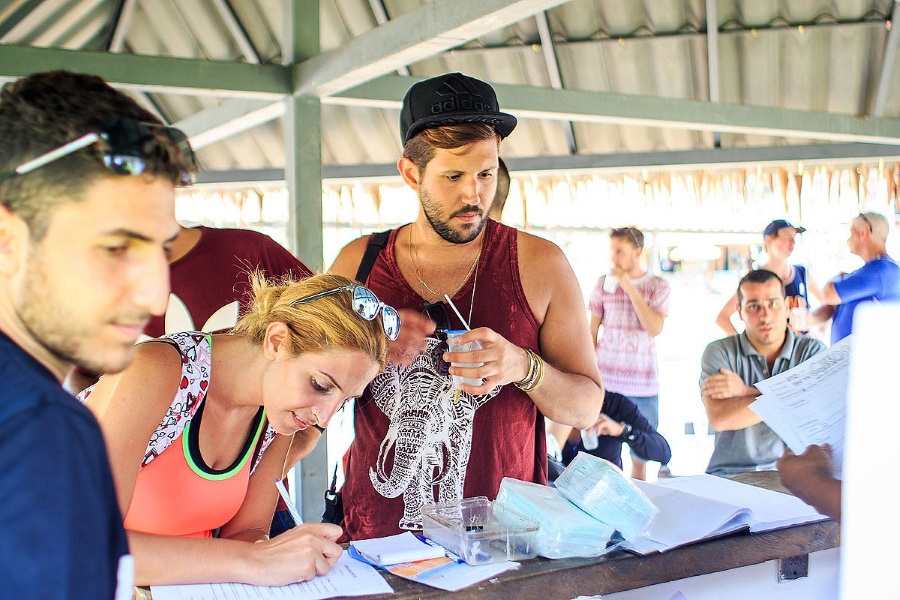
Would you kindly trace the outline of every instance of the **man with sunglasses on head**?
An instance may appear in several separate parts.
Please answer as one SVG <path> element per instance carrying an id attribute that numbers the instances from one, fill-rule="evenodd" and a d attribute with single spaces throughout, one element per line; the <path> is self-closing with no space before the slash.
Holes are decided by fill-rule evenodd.
<path id="1" fill-rule="evenodd" d="M 87 409 L 62 389 L 61 382 L 75 365 L 98 372 L 118 372 L 130 364 L 135 342 L 151 316 L 164 311 L 168 293 L 166 252 L 178 229 L 174 215 L 174 188 L 192 181 L 196 163 L 182 133 L 159 126 L 153 116 L 97 77 L 58 71 L 30 76 L 5 85 L 0 93 L 0 380 L 0 497 L 0 577 L 5 595 L 19 599 L 56 597 L 113 598 L 117 588 L 130 596 L 133 571 L 104 443 L 98 425 Z"/>
<path id="2" fill-rule="evenodd" d="M 851 252 L 864 260 L 864 265 L 852 273 L 839 275 L 826 284 L 823 290 L 825 303 L 810 314 L 810 324 L 820 323 L 832 318 L 831 343 L 836 343 L 851 334 L 854 313 L 858 305 L 869 302 L 900 302 L 900 266 L 886 253 L 886 241 L 891 227 L 886 217 L 878 212 L 863 212 L 850 222 L 850 236 L 847 243 Z"/>
<path id="3" fill-rule="evenodd" d="M 422 527 L 422 505 L 476 496 L 496 497 L 502 477 L 547 483 L 547 454 L 544 417 L 583 429 L 594 422 L 602 407 L 603 389 L 593 356 L 577 280 L 562 251 L 550 242 L 505 226 L 488 217 L 495 194 L 500 141 L 514 130 L 516 118 L 500 111 L 494 91 L 487 83 L 453 72 L 414 84 L 403 100 L 400 121 L 404 153 L 397 165 L 404 182 L 419 195 L 420 210 L 416 220 L 391 232 L 365 282 L 383 301 L 400 309 L 404 325 L 392 355 L 404 358 L 376 377 L 356 406 L 355 438 L 345 458 L 346 481 L 343 488 L 344 528 L 349 539 L 377 537 Z M 331 271 L 351 277 L 357 272 L 370 239 L 362 237 L 343 248 Z M 480 343 L 481 350 L 448 352 L 443 329 L 462 330 L 472 328 L 458 339 L 458 344 Z M 479 385 L 455 384 L 452 376 L 483 382 Z M 446 304 L 445 294 L 457 310 Z"/>
<path id="4" fill-rule="evenodd" d="M 710 424 L 716 432 L 714 449 L 706 472 L 714 475 L 730 477 L 749 471 L 773 470 L 786 447 L 782 440 L 748 407 L 760 394 L 755 384 L 792 368 L 825 349 L 824 343 L 811 337 L 795 334 L 787 325 L 789 311 L 782 280 L 773 272 L 761 269 L 752 271 L 742 278 L 737 289 L 738 313 L 746 328 L 742 333 L 712 342 L 707 346 L 702 357 L 700 385 L 702 398 Z"/>

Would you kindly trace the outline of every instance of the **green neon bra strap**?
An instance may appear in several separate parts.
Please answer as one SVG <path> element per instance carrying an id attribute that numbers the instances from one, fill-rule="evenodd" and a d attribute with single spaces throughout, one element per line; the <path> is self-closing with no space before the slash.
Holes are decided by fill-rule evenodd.
<path id="1" fill-rule="evenodd" d="M 186 424 L 182 436 L 182 447 L 186 461 L 194 473 L 205 479 L 215 481 L 228 479 L 240 471 L 253 454 L 266 421 L 264 408 L 260 407 L 259 411 L 256 415 L 257 422 L 255 432 L 248 439 L 243 448 L 241 455 L 232 465 L 221 471 L 214 470 L 205 465 L 199 451 L 199 429 L 194 429 L 195 433 L 191 436 L 193 419 Z M 200 420 L 204 406 L 200 405 L 194 419 Z"/>

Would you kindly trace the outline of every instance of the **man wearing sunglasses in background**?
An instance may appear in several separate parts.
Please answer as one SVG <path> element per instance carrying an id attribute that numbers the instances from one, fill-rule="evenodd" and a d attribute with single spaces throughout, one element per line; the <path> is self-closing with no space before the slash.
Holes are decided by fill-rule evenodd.
<path id="1" fill-rule="evenodd" d="M 740 282 L 737 290 L 738 314 L 745 324 L 745 332 L 709 343 L 702 357 L 700 383 L 702 398 L 710 424 L 716 432 L 713 452 L 706 473 L 728 477 L 751 471 L 775 470 L 776 461 L 782 456 L 786 447 L 782 440 L 748 407 L 760 394 L 755 384 L 794 367 L 825 349 L 824 344 L 809 336 L 795 334 L 786 324 L 789 312 L 782 280 L 773 272 L 760 269 L 749 272 Z"/>
<path id="2" fill-rule="evenodd" d="M 487 83 L 454 72 L 414 84 L 403 100 L 400 122 L 404 153 L 397 165 L 403 179 L 418 195 L 421 207 L 416 221 L 391 232 L 365 283 L 385 302 L 400 309 L 404 324 L 393 357 L 405 354 L 404 364 L 393 364 L 376 378 L 356 405 L 356 436 L 345 458 L 346 481 L 343 488 L 344 529 L 350 540 L 382 536 L 406 529 L 420 529 L 422 505 L 483 495 L 494 499 L 504 476 L 542 483 L 547 482 L 547 453 L 543 416 L 583 429 L 594 422 L 602 407 L 603 389 L 593 354 L 578 283 L 561 249 L 546 240 L 512 229 L 488 218 L 495 194 L 500 140 L 512 133 L 517 119 L 499 111 L 495 93 Z M 353 278 L 370 239 L 360 238 L 342 249 L 331 271 Z M 436 329 L 465 329 L 463 318 L 473 328 L 459 339 L 459 343 L 480 342 L 481 351 L 447 352 L 440 333 L 421 339 Z M 453 374 L 483 383 L 453 385 Z M 452 368 L 448 363 L 470 363 L 482 366 Z M 459 314 L 445 304 L 444 294 L 451 298 Z"/>
<path id="3" fill-rule="evenodd" d="M 30 76 L 6 85 L 0 93 L 0 378 L 0 551 L 0 576 L 5 596 L 19 599 L 45 597 L 113 598 L 117 585 L 129 596 L 133 573 L 102 435 L 92 415 L 59 385 L 74 365 L 98 372 L 118 372 L 130 363 L 136 341 L 151 315 L 164 311 L 168 294 L 166 251 L 178 231 L 174 216 L 174 188 L 191 181 L 196 164 L 182 133 L 155 125 L 155 117 L 96 77 L 59 71 Z"/>
<path id="4" fill-rule="evenodd" d="M 865 302 L 900 302 L 900 266 L 886 253 L 886 242 L 890 228 L 888 220 L 882 214 L 875 212 L 864 212 L 850 222 L 850 236 L 847 243 L 851 252 L 864 260 L 864 265 L 852 273 L 839 275 L 824 286 L 824 304 L 810 314 L 810 325 L 820 323 L 832 318 L 831 343 L 836 343 L 851 333 L 853 317 L 856 307 Z"/>

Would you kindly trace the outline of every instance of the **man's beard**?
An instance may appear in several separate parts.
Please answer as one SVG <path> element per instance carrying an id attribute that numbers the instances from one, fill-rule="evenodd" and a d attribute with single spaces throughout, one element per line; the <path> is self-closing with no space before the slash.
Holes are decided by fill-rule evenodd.
<path id="1" fill-rule="evenodd" d="M 54 290 L 50 285 L 40 258 L 31 257 L 23 284 L 23 293 L 15 307 L 18 319 L 31 338 L 56 360 L 96 373 L 119 372 L 130 363 L 133 353 L 133 345 L 125 344 L 115 348 L 101 344 L 96 338 L 99 333 L 80 321 L 81 315 L 66 310 L 67 305 L 64 299 L 54 298 Z"/>
<path id="2" fill-rule="evenodd" d="M 445 241 L 456 244 L 464 244 L 472 241 L 480 234 L 488 219 L 484 217 L 485 211 L 480 208 L 474 206 L 462 209 L 450 215 L 447 220 L 441 220 L 440 215 L 440 206 L 421 185 L 418 194 L 426 219 L 436 233 Z M 448 220 L 456 216 L 469 213 L 476 214 L 482 217 L 478 223 L 472 225 L 470 229 L 464 229 L 460 232 L 453 229 Z"/>

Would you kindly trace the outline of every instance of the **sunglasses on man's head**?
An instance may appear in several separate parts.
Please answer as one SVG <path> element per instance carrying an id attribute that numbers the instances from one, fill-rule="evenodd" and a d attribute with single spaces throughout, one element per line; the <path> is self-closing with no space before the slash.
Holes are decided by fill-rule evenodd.
<path id="1" fill-rule="evenodd" d="M 374 320 L 380 311 L 382 316 L 382 327 L 389 340 L 394 341 L 398 340 L 401 323 L 400 315 L 394 308 L 383 303 L 378 298 L 372 291 L 358 284 L 347 284 L 342 286 L 308 295 L 291 302 L 292 307 L 322 298 L 352 290 L 353 294 L 352 306 L 355 313 L 365 320 L 370 321 Z"/>
<path id="2" fill-rule="evenodd" d="M 87 147 L 98 143 L 105 167 L 113 173 L 120 175 L 140 175 L 146 171 L 148 160 L 166 150 L 166 145 L 170 145 L 176 152 L 173 158 L 180 168 L 179 186 L 186 186 L 193 183 L 197 168 L 196 158 L 185 134 L 178 129 L 124 118 L 119 118 L 107 123 L 97 132 L 88 133 L 72 141 L 21 164 L 11 171 L 0 173 L 0 182 L 28 173 Z"/>
<path id="3" fill-rule="evenodd" d="M 637 235 L 632 227 L 625 227 L 621 228 L 617 228 L 613 230 L 613 235 L 617 237 L 622 236 L 626 234 L 634 241 L 636 248 L 643 248 L 643 239 L 639 240 Z"/>
<path id="4" fill-rule="evenodd" d="M 873 233 L 873 227 L 871 222 L 867 216 L 863 213 L 858 214 L 858 218 L 864 221 L 868 227 L 870 231 L 870 233 Z"/>

